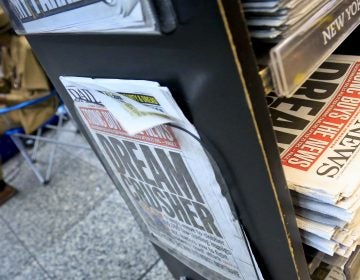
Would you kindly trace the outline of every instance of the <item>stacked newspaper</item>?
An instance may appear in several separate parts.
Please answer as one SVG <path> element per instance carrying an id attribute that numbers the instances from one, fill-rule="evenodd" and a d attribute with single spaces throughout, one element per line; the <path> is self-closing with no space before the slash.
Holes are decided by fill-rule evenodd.
<path id="1" fill-rule="evenodd" d="M 44 1 L 22 0 L 10 0 L 8 1 L 2 1 L 3 5 L 12 11 L 17 18 L 15 22 L 15 28 L 18 33 L 23 33 L 27 34 L 31 33 L 56 32 L 105 32 L 128 33 L 157 33 L 158 31 L 155 17 L 150 0 L 78 0 L 64 1 L 50 0 Z"/>
<path id="2" fill-rule="evenodd" d="M 332 256 L 338 255 L 347 259 L 355 250 L 360 238 L 360 57 L 352 56 L 333 55 L 315 72 L 295 94 L 293 98 L 280 98 L 272 94 L 268 97 L 268 101 L 286 178 L 291 191 L 297 217 L 297 221 L 304 243 Z"/>
<path id="3" fill-rule="evenodd" d="M 305 0 L 291 0 L 259 1 L 247 0 L 243 3 L 247 21 L 252 37 L 269 41 L 275 41 L 275 42 L 287 37 L 302 25 L 305 21 L 325 4 L 330 1 L 324 0 L 319 1 Z"/>
<path id="4" fill-rule="evenodd" d="M 224 184 L 218 181 L 219 175 L 203 147 L 196 129 L 186 118 L 172 96 L 170 90 L 152 81 L 109 79 L 98 79 L 62 76 L 60 79 L 73 103 L 76 113 L 95 148 L 99 153 L 116 186 L 137 215 L 144 231 L 153 242 L 190 267 L 206 279 L 241 280 L 263 279 L 247 241 L 246 236 L 232 212 L 230 205 L 223 193 Z"/>

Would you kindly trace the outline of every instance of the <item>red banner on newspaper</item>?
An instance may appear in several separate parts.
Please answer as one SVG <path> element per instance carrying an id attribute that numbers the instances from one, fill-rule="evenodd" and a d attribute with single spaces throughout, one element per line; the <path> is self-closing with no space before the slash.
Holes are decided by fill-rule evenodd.
<path id="1" fill-rule="evenodd" d="M 360 103 L 360 62 L 357 62 L 353 67 L 349 75 L 342 85 L 338 92 L 333 98 L 324 110 L 322 114 L 314 121 L 282 157 L 282 164 L 294 168 L 305 171 L 309 170 L 320 157 L 346 130 L 355 116 L 359 113 Z"/>
<path id="2" fill-rule="evenodd" d="M 108 133 L 114 135 L 118 135 L 126 138 L 138 140 L 149 143 L 167 147 L 172 148 L 180 149 L 180 146 L 171 128 L 171 127 L 164 125 L 155 127 L 151 129 L 146 130 L 140 133 L 133 136 L 128 135 L 126 131 L 122 128 L 120 124 L 106 108 L 102 109 L 84 106 L 80 106 L 79 108 L 82 114 L 91 128 L 98 131 Z"/>

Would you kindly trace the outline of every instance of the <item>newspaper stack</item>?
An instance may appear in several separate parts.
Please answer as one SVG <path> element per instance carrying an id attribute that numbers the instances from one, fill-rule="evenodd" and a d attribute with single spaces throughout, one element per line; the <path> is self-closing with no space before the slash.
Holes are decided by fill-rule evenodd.
<path id="1" fill-rule="evenodd" d="M 95 148 L 101 156 L 108 172 L 112 174 L 113 181 L 127 202 L 137 214 L 142 227 L 150 240 L 190 267 L 206 279 L 247 280 L 263 279 L 247 241 L 245 233 L 240 227 L 222 190 L 225 186 L 217 179 L 220 175 L 203 148 L 198 134 L 195 128 L 186 118 L 172 96 L 170 90 L 152 81 L 109 79 L 98 79 L 62 76 L 60 79 L 73 103 L 76 113 Z"/>
<path id="2" fill-rule="evenodd" d="M 150 0 L 92 0 L 62 1 L 50 0 L 44 1 L 22 0 L 10 0 L 8 1 L 2 1 L 3 5 L 12 11 L 18 20 L 15 24 L 15 30 L 19 33 L 38 33 L 49 32 L 54 33 L 58 32 L 62 33 L 75 32 L 98 32 L 131 33 L 157 33 L 158 31 L 155 17 Z"/>
<path id="3" fill-rule="evenodd" d="M 333 55 L 324 63 L 296 93 L 293 98 L 280 98 L 273 95 L 268 96 L 268 100 L 285 174 L 292 196 L 297 216 L 297 221 L 304 243 L 331 256 L 337 255 L 348 259 L 358 244 L 360 235 L 360 64 L 360 57 L 352 56 Z"/>
<path id="4" fill-rule="evenodd" d="M 257 1 L 247 0 L 243 3 L 247 21 L 252 37 L 268 41 L 272 41 L 276 42 L 286 37 L 303 24 L 306 19 L 307 19 L 317 11 L 325 4 L 330 1 L 324 0 L 319 1 L 305 0 L 293 0 Z"/>

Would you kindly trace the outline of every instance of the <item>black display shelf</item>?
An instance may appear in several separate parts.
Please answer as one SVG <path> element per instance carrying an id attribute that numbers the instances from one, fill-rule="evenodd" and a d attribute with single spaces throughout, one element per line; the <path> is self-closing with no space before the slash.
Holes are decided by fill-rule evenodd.
<path id="1" fill-rule="evenodd" d="M 256 258 L 265 279 L 310 279 L 297 226 L 288 188 L 284 177 L 263 89 L 244 18 L 240 1 L 228 0 L 173 0 L 178 19 L 178 26 L 172 33 L 160 35 L 56 34 L 28 35 L 28 39 L 41 64 L 70 111 L 74 112 L 74 108 L 58 76 L 81 76 L 101 78 L 140 79 L 156 81 L 170 89 L 175 99 L 190 121 L 194 124 L 207 148 L 217 163 L 227 184 L 239 218 L 244 226 Z M 164 261 L 175 277 L 185 276 L 189 279 L 205 279 L 161 248 L 155 246 Z M 112 178 L 113 174 L 106 164 L 101 154 L 95 149 L 99 158 Z M 86 132 L 77 117 L 73 114 L 86 137 Z"/>

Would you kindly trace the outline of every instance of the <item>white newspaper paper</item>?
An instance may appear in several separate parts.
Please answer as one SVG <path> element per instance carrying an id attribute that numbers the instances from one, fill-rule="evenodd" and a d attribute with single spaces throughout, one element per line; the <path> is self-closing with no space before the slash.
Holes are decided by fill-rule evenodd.
<path id="1" fill-rule="evenodd" d="M 326 254 L 331 256 L 338 255 L 347 258 L 349 258 L 351 255 L 355 250 L 359 243 L 355 243 L 349 247 L 341 245 L 334 241 L 325 239 L 311 233 L 305 231 L 301 231 L 301 236 L 304 243 L 310 246 L 315 248 L 320 251 L 325 253 Z"/>
<path id="2" fill-rule="evenodd" d="M 15 26 L 16 30 L 21 32 L 23 27 L 25 33 L 60 32 L 95 32 L 99 31 L 104 32 L 144 32 L 157 33 L 156 20 L 150 4 L 148 0 L 69 0 L 65 1 L 53 0 L 44 0 L 40 1 L 30 0 L 9 0 L 9 5 L 17 17 L 22 26 L 19 27 Z"/>
<path id="3" fill-rule="evenodd" d="M 349 224 L 342 228 L 321 223 L 307 219 L 303 217 L 298 216 L 296 218 L 298 226 L 301 230 L 302 235 L 306 242 L 305 243 L 316 248 L 321 251 L 328 254 L 329 251 L 348 258 L 355 249 L 359 242 L 360 238 L 360 215 L 357 215 L 355 219 Z M 315 244 L 315 243 L 321 239 L 321 244 Z M 333 247 L 334 243 L 338 245 L 337 247 Z"/>
<path id="4" fill-rule="evenodd" d="M 344 228 L 347 224 L 347 222 L 331 216 L 317 212 L 299 207 L 295 207 L 295 210 L 297 215 L 322 224 L 328 225 L 340 228 Z"/>
<path id="5" fill-rule="evenodd" d="M 308 198 L 304 196 L 293 195 L 292 200 L 294 205 L 302 208 L 321 213 L 326 215 L 331 216 L 346 222 L 348 223 L 352 222 L 358 211 L 358 208 L 343 209 L 337 205 L 334 205 L 322 202 L 314 199 Z"/>
<path id="6" fill-rule="evenodd" d="M 334 235 L 337 229 L 331 226 L 322 224 L 297 216 L 296 219 L 298 227 L 303 230 L 314 234 L 325 239 L 330 240 L 331 240 Z"/>
<path id="7" fill-rule="evenodd" d="M 355 244 L 353 243 L 358 241 L 359 237 L 360 226 L 357 219 L 356 223 L 347 226 L 343 228 L 336 228 L 338 227 L 323 224 L 298 216 L 297 215 L 296 219 L 298 227 L 304 231 L 311 233 L 327 240 L 331 240 L 341 245 L 349 247 Z"/>
<path id="8" fill-rule="evenodd" d="M 305 231 L 301 231 L 301 235 L 303 242 L 304 243 L 328 255 L 333 256 L 335 253 L 339 248 L 339 244 L 333 241 L 324 239 L 315 235 Z"/>
<path id="9" fill-rule="evenodd" d="M 94 143 L 115 175 L 118 181 L 147 227 L 152 241 L 181 260 L 189 259 L 189 265 L 196 270 L 196 263 L 217 275 L 208 274 L 202 270 L 198 272 L 209 279 L 249 280 L 262 278 L 239 224 L 231 211 L 228 201 L 223 195 L 212 166 L 199 140 L 195 128 L 190 124 L 172 98 L 170 93 L 155 83 L 101 79 L 89 80 L 85 78 L 70 77 L 62 77 L 61 80 L 77 108 L 79 116 L 88 130 Z M 130 103 L 142 112 L 144 105 L 151 111 L 155 109 L 160 112 L 171 112 L 171 117 L 176 116 L 176 126 L 182 129 L 166 125 L 154 126 L 134 135 L 128 134 L 123 127 L 124 120 L 119 121 L 101 98 L 94 94 L 100 88 L 112 93 L 113 103 L 118 106 L 115 93 L 125 96 L 138 103 Z M 138 115 L 132 115 L 134 119 L 138 118 Z M 138 122 L 134 120 L 136 127 Z"/>
<path id="10" fill-rule="evenodd" d="M 269 96 L 269 105 L 281 155 L 282 162 L 289 187 L 296 191 L 327 203 L 334 204 L 353 195 L 360 185 L 360 102 L 360 57 L 350 56 L 339 56 L 333 55 L 321 66 L 292 98 L 280 98 L 273 96 Z"/>
<path id="11" fill-rule="evenodd" d="M 156 87 L 149 89 L 149 87 L 137 86 L 130 83 L 123 83 L 121 87 L 122 92 L 116 91 L 116 86 L 107 86 L 105 80 L 95 80 L 88 78 L 72 78 L 60 77 L 61 81 L 66 84 L 68 88 L 72 87 L 71 92 L 76 91 L 76 89 L 81 88 L 90 94 L 111 112 L 111 113 L 121 125 L 124 130 L 130 135 L 134 135 L 143 131 L 166 123 L 175 122 L 182 123 L 183 115 L 179 114 L 178 110 L 175 110 L 167 97 L 169 93 L 167 89 L 162 87 Z M 135 95 L 140 95 L 147 96 L 150 92 L 160 105 L 145 105 L 131 98 Z M 78 82 L 80 79 L 81 83 Z"/>

